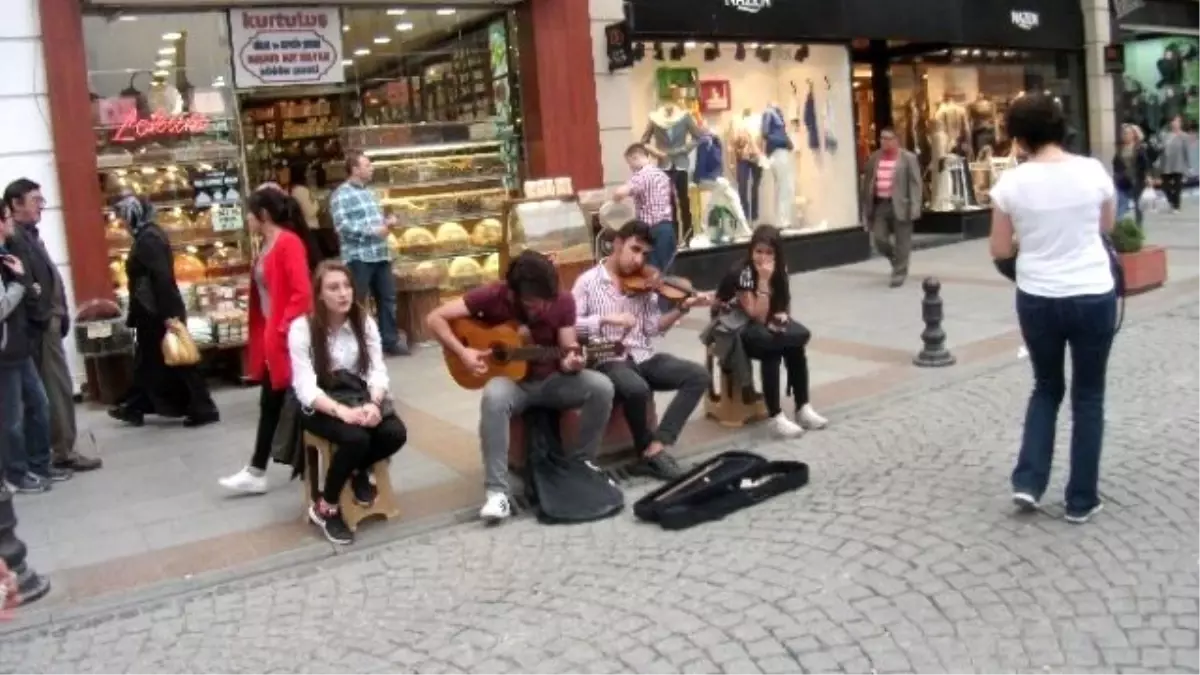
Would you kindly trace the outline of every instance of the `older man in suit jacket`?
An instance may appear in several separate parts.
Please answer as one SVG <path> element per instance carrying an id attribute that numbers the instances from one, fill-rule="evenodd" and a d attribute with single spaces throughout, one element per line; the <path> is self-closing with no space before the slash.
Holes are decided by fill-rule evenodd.
<path id="1" fill-rule="evenodd" d="M 914 223 L 920 217 L 923 197 L 920 166 L 916 155 L 900 146 L 893 128 L 884 128 L 880 133 L 880 148 L 869 157 L 860 192 L 864 225 L 871 233 L 874 244 L 879 253 L 890 260 L 892 267 L 890 286 L 894 288 L 902 285 L 907 277 Z"/>

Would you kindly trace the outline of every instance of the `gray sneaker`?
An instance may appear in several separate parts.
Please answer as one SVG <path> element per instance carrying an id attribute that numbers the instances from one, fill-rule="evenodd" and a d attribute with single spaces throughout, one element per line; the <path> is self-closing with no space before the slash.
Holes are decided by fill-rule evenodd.
<path id="1" fill-rule="evenodd" d="M 50 481 L 37 476 L 32 473 L 27 473 L 16 480 L 10 479 L 6 481 L 9 490 L 14 493 L 34 494 L 46 492 L 51 489 L 51 485 Z"/>

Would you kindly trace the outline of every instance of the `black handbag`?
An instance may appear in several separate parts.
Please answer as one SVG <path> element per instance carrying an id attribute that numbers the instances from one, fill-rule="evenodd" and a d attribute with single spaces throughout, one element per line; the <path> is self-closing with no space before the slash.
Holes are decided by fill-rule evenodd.
<path id="1" fill-rule="evenodd" d="M 1119 255 L 1111 238 L 1108 234 L 1101 234 L 1101 241 L 1109 258 L 1110 268 L 1114 282 L 1114 291 L 1119 303 L 1119 313 L 1114 332 L 1118 332 L 1122 326 L 1125 310 L 1125 299 L 1127 295 L 1127 285 L 1124 271 Z M 994 265 L 999 273 L 1011 281 L 1016 282 L 1016 261 L 1019 254 L 1019 249 L 1011 257 L 994 259 Z"/>
<path id="2" fill-rule="evenodd" d="M 544 523 L 577 523 L 598 520 L 614 516 L 624 508 L 624 495 L 618 486 L 595 466 L 581 458 L 567 456 L 563 453 L 559 428 L 560 412 L 542 408 L 531 408 L 522 415 L 526 436 L 526 493 L 531 505 L 537 509 L 538 519 Z"/>
<path id="3" fill-rule="evenodd" d="M 656 523 L 666 530 L 678 530 L 720 519 L 730 514 L 781 494 L 799 489 L 809 482 L 809 469 L 806 463 L 791 461 L 771 461 L 754 453 L 734 450 L 722 453 L 688 471 L 685 475 L 655 490 L 634 504 L 634 513 L 640 520 Z"/>

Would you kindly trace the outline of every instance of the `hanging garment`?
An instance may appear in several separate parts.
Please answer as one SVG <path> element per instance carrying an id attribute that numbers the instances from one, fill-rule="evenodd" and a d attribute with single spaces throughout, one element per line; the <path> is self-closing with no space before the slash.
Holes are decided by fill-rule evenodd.
<path id="1" fill-rule="evenodd" d="M 774 174 L 776 203 L 776 226 L 783 229 L 791 227 L 794 220 L 794 211 L 796 187 L 795 182 L 795 158 L 790 150 L 780 149 L 770 153 L 769 158 L 771 169 Z"/>
<path id="2" fill-rule="evenodd" d="M 752 160 L 738 160 L 736 167 L 737 188 L 743 210 L 750 223 L 756 223 L 759 217 L 760 193 L 763 174 L 763 167 L 756 157 Z"/>
<path id="3" fill-rule="evenodd" d="M 778 149 L 785 149 L 790 152 L 794 147 L 790 138 L 787 133 L 782 111 L 777 107 L 773 106 L 767 108 L 762 117 L 762 127 L 761 132 L 767 156 L 771 154 Z"/>
<path id="4" fill-rule="evenodd" d="M 803 119 L 804 124 L 807 133 L 808 145 L 811 150 L 820 151 L 820 132 L 818 125 L 814 95 L 810 89 L 806 96 L 804 104 Z"/>
<path id="5" fill-rule="evenodd" d="M 827 91 L 827 97 L 825 101 L 824 122 L 824 143 L 825 151 L 831 154 L 837 153 L 838 143 L 833 131 L 834 125 L 832 98 Z"/>

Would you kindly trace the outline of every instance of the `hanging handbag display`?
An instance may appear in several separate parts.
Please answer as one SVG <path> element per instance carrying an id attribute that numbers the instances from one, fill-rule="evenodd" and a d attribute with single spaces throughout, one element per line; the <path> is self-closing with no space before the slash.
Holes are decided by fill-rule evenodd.
<path id="1" fill-rule="evenodd" d="M 163 338 L 161 347 L 165 364 L 170 367 L 192 366 L 200 362 L 200 355 L 196 344 L 185 325 L 177 319 L 167 319 L 167 331 Z"/>
<path id="2" fill-rule="evenodd" d="M 754 453 L 734 450 L 722 453 L 694 467 L 683 476 L 650 493 L 635 503 L 634 512 L 639 519 L 655 523 L 668 530 L 678 530 L 721 519 L 727 515 L 787 492 L 793 491 L 807 484 L 809 480 L 808 464 L 792 461 L 771 461 Z"/>

